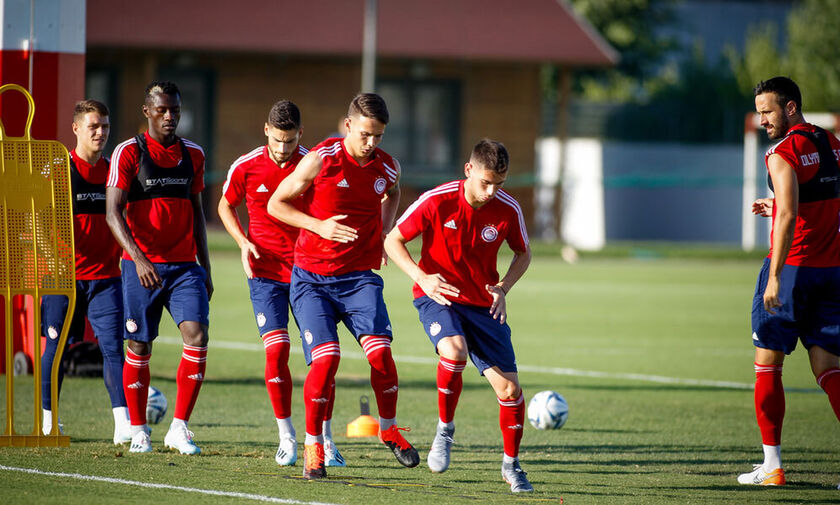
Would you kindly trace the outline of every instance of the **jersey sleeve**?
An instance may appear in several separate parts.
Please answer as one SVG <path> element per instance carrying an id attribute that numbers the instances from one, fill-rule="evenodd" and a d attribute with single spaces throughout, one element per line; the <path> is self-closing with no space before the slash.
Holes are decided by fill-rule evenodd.
<path id="1" fill-rule="evenodd" d="M 408 241 L 412 240 L 422 233 L 423 229 L 429 225 L 431 220 L 431 206 L 429 203 L 432 198 L 423 198 L 427 195 L 423 195 L 415 202 L 409 206 L 397 222 L 397 227 L 404 238 Z"/>
<path id="2" fill-rule="evenodd" d="M 511 249 L 516 252 L 522 252 L 526 251 L 529 243 L 529 239 L 522 210 L 518 203 L 509 195 L 500 193 L 498 196 L 510 206 L 510 211 L 508 219 L 510 224 L 508 233 L 505 239 Z"/>
<path id="3" fill-rule="evenodd" d="M 240 205 L 245 195 L 245 178 L 244 174 L 245 170 L 238 159 L 229 169 L 226 180 L 223 186 L 223 194 L 227 201 L 231 206 L 236 207 Z"/>
<path id="4" fill-rule="evenodd" d="M 118 145 L 115 149 L 112 155 L 107 181 L 107 187 L 115 187 L 124 191 L 129 192 L 132 181 L 136 178 L 139 168 L 139 152 L 135 139 L 131 139 Z"/>
<path id="5" fill-rule="evenodd" d="M 203 150 L 199 148 L 188 146 L 194 167 L 194 174 L 191 192 L 193 194 L 201 193 L 204 189 L 205 158 Z"/>

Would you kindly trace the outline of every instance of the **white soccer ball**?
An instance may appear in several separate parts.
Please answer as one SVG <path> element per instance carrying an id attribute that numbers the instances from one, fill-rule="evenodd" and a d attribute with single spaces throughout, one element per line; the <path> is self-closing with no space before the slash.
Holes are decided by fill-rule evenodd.
<path id="1" fill-rule="evenodd" d="M 527 412 L 529 422 L 536 428 L 542 430 L 561 428 L 567 422 L 569 411 L 568 404 L 562 395 L 553 391 L 542 391 L 534 395 L 528 405 Z"/>
<path id="2" fill-rule="evenodd" d="M 149 385 L 148 397 L 146 409 L 147 421 L 152 424 L 157 424 L 162 420 L 166 413 L 168 405 L 165 395 L 159 390 Z"/>

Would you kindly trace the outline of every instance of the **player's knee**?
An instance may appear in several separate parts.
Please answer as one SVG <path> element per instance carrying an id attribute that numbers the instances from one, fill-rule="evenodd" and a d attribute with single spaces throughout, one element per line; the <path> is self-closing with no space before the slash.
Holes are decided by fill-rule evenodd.
<path id="1" fill-rule="evenodd" d="M 132 340 L 128 340 L 127 345 L 128 349 L 135 354 L 139 356 L 145 356 L 151 354 L 152 348 L 151 343 L 136 341 Z"/>
<path id="2" fill-rule="evenodd" d="M 209 335 L 206 327 L 205 326 L 195 322 L 184 322 L 179 326 L 184 344 L 197 347 L 203 347 L 207 345 L 209 340 Z"/>
<path id="3" fill-rule="evenodd" d="M 499 387 L 496 392 L 498 397 L 503 400 L 513 400 L 518 399 L 522 391 L 518 383 L 511 381 L 507 381 Z"/>

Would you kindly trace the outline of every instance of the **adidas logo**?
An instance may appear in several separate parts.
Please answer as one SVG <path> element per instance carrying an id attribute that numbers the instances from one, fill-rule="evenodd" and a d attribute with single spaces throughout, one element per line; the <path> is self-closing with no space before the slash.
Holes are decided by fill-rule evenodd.
<path id="1" fill-rule="evenodd" d="M 342 179 L 338 184 L 337 182 L 337 187 L 348 188 L 349 188 L 349 185 L 346 179 Z"/>
<path id="2" fill-rule="evenodd" d="M 752 339 L 756 341 L 760 340 L 759 339 L 756 333 L 754 331 L 752 334 Z"/>
<path id="3" fill-rule="evenodd" d="M 382 391 L 383 394 L 390 394 L 397 393 L 398 389 L 398 386 L 396 385 L 386 390 Z"/>
<path id="4" fill-rule="evenodd" d="M 126 387 L 130 389 L 141 389 L 145 387 L 142 382 L 138 381 L 137 382 L 130 384 L 127 386 Z"/>
<path id="5" fill-rule="evenodd" d="M 391 323 L 390 325 L 389 323 L 386 327 L 387 332 L 388 331 L 392 331 Z"/>
<path id="6" fill-rule="evenodd" d="M 279 377 L 275 377 L 268 380 L 268 382 L 272 383 L 276 383 L 278 384 L 283 382 L 283 379 L 278 376 Z"/>
<path id="7" fill-rule="evenodd" d="M 256 192 L 261 193 L 269 192 L 269 191 L 264 184 L 262 184 L 257 188 Z"/>
<path id="8" fill-rule="evenodd" d="M 444 227 L 447 228 L 451 229 L 456 230 L 457 228 L 455 221 L 451 219 L 444 224 Z"/>
<path id="9" fill-rule="evenodd" d="M 453 391 L 449 389 L 445 388 L 438 388 L 438 389 L 441 393 L 449 395 L 449 394 L 453 394 Z"/>
<path id="10" fill-rule="evenodd" d="M 199 381 L 203 381 L 204 378 L 202 373 L 195 373 L 197 374 L 188 375 L 188 378 L 194 380 Z"/>
<path id="11" fill-rule="evenodd" d="M 311 399 L 312 402 L 319 403 L 326 403 L 330 400 L 327 398 L 321 397 L 323 398 L 315 398 Z"/>
<path id="12" fill-rule="evenodd" d="M 516 425 L 511 425 L 506 428 L 516 430 L 521 430 L 523 429 L 523 425 L 521 424 L 514 424 Z"/>

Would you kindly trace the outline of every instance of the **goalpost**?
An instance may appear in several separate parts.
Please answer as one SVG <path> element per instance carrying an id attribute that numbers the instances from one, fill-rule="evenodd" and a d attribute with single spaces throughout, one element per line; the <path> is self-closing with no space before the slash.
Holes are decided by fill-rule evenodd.
<path id="1" fill-rule="evenodd" d="M 746 251 L 756 250 L 757 230 L 757 218 L 752 214 L 751 203 L 759 197 L 758 163 L 759 157 L 764 153 L 758 153 L 758 132 L 761 128 L 758 114 L 751 112 L 746 115 L 744 133 L 743 181 L 742 222 L 742 248 Z M 840 115 L 826 112 L 813 112 L 804 114 L 807 122 L 834 132 L 840 131 Z M 770 226 L 769 219 L 766 226 Z"/>

